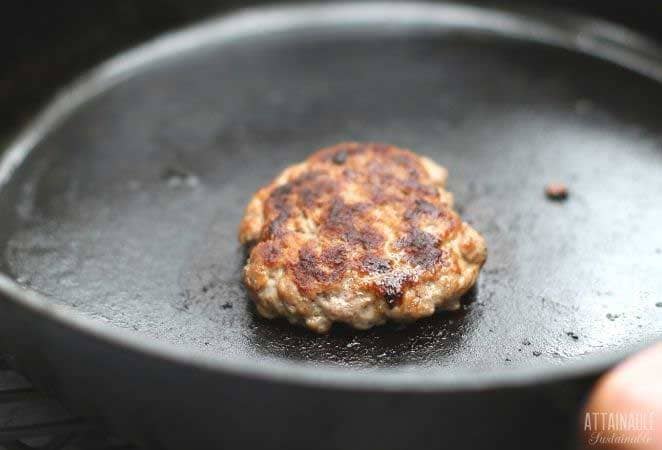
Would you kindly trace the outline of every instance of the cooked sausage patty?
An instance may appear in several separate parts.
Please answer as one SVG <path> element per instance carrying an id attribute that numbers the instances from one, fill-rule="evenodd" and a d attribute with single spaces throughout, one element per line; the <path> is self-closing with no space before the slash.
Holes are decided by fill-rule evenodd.
<path id="1" fill-rule="evenodd" d="M 406 322 L 432 315 L 436 309 L 454 310 L 460 306 L 459 299 L 475 282 L 486 257 L 485 241 L 473 228 L 463 222 L 452 208 L 453 196 L 443 189 L 448 171 L 429 159 L 389 145 L 373 143 L 343 143 L 319 150 L 302 163 L 288 167 L 271 183 L 258 191 L 250 201 L 240 226 L 239 239 L 244 244 L 253 245 L 244 272 L 245 284 L 252 293 L 259 313 L 266 318 L 282 317 L 320 333 L 328 331 L 333 322 L 343 322 L 361 330 L 390 320 Z"/>

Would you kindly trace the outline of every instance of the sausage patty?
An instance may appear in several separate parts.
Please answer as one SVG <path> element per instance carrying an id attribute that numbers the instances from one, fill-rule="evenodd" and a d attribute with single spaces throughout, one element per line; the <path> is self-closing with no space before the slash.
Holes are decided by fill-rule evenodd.
<path id="1" fill-rule="evenodd" d="M 444 190 L 448 171 L 427 158 L 386 144 L 353 142 L 340 144 L 317 151 L 305 161 L 287 168 L 273 181 L 254 195 L 247 207 L 239 231 L 239 242 L 252 246 L 244 272 L 244 282 L 251 292 L 260 314 L 266 318 L 285 317 L 292 323 L 303 324 L 315 332 L 327 332 L 334 322 L 342 322 L 359 329 L 366 329 L 389 320 L 407 322 L 431 315 L 438 309 L 454 310 L 460 307 L 459 299 L 475 282 L 486 257 L 485 241 L 472 227 L 462 221 L 454 210 L 452 194 Z"/>

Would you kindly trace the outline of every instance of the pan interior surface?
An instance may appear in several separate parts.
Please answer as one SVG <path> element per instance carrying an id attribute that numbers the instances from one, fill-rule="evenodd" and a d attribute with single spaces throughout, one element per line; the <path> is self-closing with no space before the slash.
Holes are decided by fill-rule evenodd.
<path id="1" fill-rule="evenodd" d="M 297 8 L 281 10 L 279 28 L 245 31 L 228 17 L 204 26 L 226 30 L 185 49 L 175 46 L 161 58 L 146 58 L 137 71 L 88 98 L 40 137 L 0 190 L 0 270 L 54 302 L 70 308 L 72 315 L 84 315 L 176 345 L 191 346 L 224 358 L 255 360 L 274 358 L 357 369 L 376 368 L 437 371 L 458 368 L 501 369 L 536 364 L 560 364 L 596 353 L 630 346 L 662 335 L 662 122 L 662 85 L 642 74 L 586 54 L 511 35 L 505 23 L 502 32 L 454 23 L 452 14 L 440 20 L 390 12 L 388 5 L 361 6 L 362 21 L 351 21 L 352 5 L 317 8 L 324 20 L 306 26 Z M 477 285 L 458 312 L 439 314 L 406 327 L 389 325 L 364 332 L 336 326 L 329 335 L 315 335 L 285 322 L 259 319 L 240 281 L 246 253 L 236 241 L 237 226 L 249 197 L 282 169 L 324 146 L 347 140 L 384 141 L 425 154 L 450 169 L 449 185 L 463 218 L 486 236 L 490 256 Z M 563 181 L 571 192 L 566 202 L 552 202 L 543 196 L 546 182 Z M 477 20 L 492 13 L 462 7 Z M 190 44 L 195 41 L 196 28 L 179 36 Z"/>

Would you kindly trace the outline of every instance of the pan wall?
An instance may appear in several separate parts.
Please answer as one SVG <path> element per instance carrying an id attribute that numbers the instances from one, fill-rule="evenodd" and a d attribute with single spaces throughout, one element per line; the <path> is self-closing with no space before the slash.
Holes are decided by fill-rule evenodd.
<path id="1" fill-rule="evenodd" d="M 57 87 L 72 80 L 78 74 L 111 55 L 167 30 L 175 28 L 212 14 L 247 6 L 269 3 L 257 0 L 192 0 L 183 2 L 179 0 L 130 0 L 119 2 L 92 2 L 81 0 L 54 2 L 11 0 L 3 3 L 0 21 L 0 141 L 8 136 L 54 93 Z M 646 33 L 662 37 L 662 29 L 658 26 L 662 15 L 662 4 L 657 0 L 637 0 L 629 1 L 595 0 L 479 1 L 475 0 L 471 3 L 495 5 L 521 4 L 569 9 L 623 23 Z"/>

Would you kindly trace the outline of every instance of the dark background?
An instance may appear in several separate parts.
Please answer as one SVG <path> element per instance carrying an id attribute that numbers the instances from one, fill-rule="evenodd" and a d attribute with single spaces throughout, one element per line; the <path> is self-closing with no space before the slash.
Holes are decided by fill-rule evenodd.
<path id="1" fill-rule="evenodd" d="M 162 32 L 194 21 L 210 14 L 268 2 L 237 0 L 135 0 L 113 1 L 66 0 L 62 1 L 5 0 L 0 8 L 0 140 L 6 137 L 52 95 L 57 87 L 72 80 L 76 75 L 114 53 Z M 560 0 L 522 1 L 474 1 L 475 4 L 502 5 L 523 4 L 528 7 L 559 8 L 596 16 L 624 24 L 662 39 L 662 3 L 658 0 L 633 0 L 625 1 L 591 0 L 576 1 Z"/>

